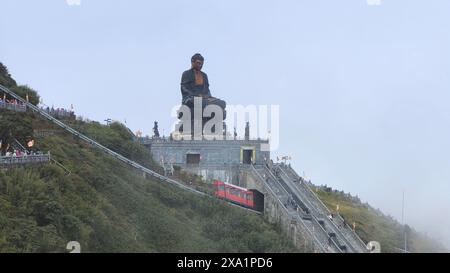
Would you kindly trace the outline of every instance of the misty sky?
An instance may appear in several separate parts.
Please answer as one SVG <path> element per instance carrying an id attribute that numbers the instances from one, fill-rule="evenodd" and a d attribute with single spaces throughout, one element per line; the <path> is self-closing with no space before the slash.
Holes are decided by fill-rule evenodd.
<path id="1" fill-rule="evenodd" d="M 73 104 L 78 115 L 101 121 L 110 118 L 124 122 L 134 131 L 139 129 L 150 135 L 154 120 L 159 120 L 161 133 L 167 135 L 174 120 L 169 112 L 181 99 L 179 85 L 182 72 L 190 67 L 190 56 L 199 51 L 205 58 L 204 72 L 208 73 L 212 94 L 225 100 L 230 104 L 280 105 L 280 148 L 271 155 L 291 155 L 293 166 L 317 184 L 325 184 L 357 195 L 364 201 L 401 220 L 402 190 L 406 196 L 406 222 L 419 230 L 450 241 L 450 52 L 450 0 L 383 0 L 379 6 L 368 5 L 367 0 L 253 1 L 222 0 L 208 1 L 130 1 L 82 0 L 80 6 L 69 6 L 65 0 L 38 1 L 0 0 L 0 61 L 6 65 L 15 79 L 38 90 L 46 105 L 67 108 Z"/>

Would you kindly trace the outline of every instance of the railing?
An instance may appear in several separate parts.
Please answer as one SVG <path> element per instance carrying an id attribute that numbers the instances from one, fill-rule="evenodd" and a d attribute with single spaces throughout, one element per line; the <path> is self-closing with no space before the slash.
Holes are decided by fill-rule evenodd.
<path id="1" fill-rule="evenodd" d="M 272 172 L 267 166 L 264 166 L 264 170 L 279 184 L 282 189 L 290 195 L 296 195 L 296 193 L 292 191 L 286 183 L 282 183 L 289 189 L 287 189 L 283 186 L 281 182 Z M 323 233 L 325 237 L 329 236 L 327 231 L 325 229 L 318 221 L 317 217 L 311 212 L 310 212 L 311 217 L 312 215 L 312 219 L 316 226 L 320 227 L 319 228 Z M 343 252 L 342 251 L 337 243 L 333 240 L 332 241 L 332 242 L 334 246 L 339 253 Z M 300 196 L 296 196 L 301 202 L 305 203 L 306 201 L 309 203 L 309 200 L 300 200 Z M 310 205 L 310 209 L 312 212 L 313 208 L 313 204 L 309 204 Z M 287 191 L 289 190 L 290 192 Z"/>
<path id="2" fill-rule="evenodd" d="M 353 245 L 349 242 L 347 238 L 341 230 L 337 227 L 335 223 L 327 218 L 326 217 L 326 222 L 328 223 L 333 227 L 331 231 L 335 232 L 335 233 L 341 237 L 340 240 L 347 246 L 355 251 L 359 250 L 355 249 Z M 305 201 L 307 201 L 312 209 L 316 210 L 318 214 L 321 214 L 321 211 L 319 211 L 319 207 L 315 205 L 315 201 L 321 201 L 315 195 L 311 196 L 308 197 L 307 193 L 304 197 L 305 197 Z M 290 178 L 283 169 L 280 165 L 276 165 L 276 169 L 277 167 L 280 172 L 282 176 L 283 174 L 286 178 L 285 182 L 290 180 Z M 296 187 L 300 194 L 302 191 L 299 187 L 297 187 L 293 184 L 291 184 L 291 187 L 295 188 Z"/>
<path id="3" fill-rule="evenodd" d="M 278 197 L 274 191 L 271 188 L 260 174 L 253 165 L 250 165 L 253 173 L 266 187 L 271 193 L 278 202 L 279 204 L 287 215 L 291 215 L 288 210 L 283 203 Z M 299 221 L 307 231 L 310 236 L 317 245 L 321 250 L 322 252 L 326 252 L 325 248 L 321 242 L 314 234 L 314 232 L 310 230 L 304 221 L 300 216 L 296 218 L 301 221 Z M 285 191 L 284 187 L 281 189 Z"/>
<path id="4" fill-rule="evenodd" d="M 25 151 L 26 149 L 17 139 L 13 139 L 15 140 L 11 143 L 12 148 L 15 149 L 22 151 Z"/>
<path id="5" fill-rule="evenodd" d="M 143 166 L 113 151 L 107 148 L 99 143 L 84 135 L 80 133 L 64 123 L 53 117 L 43 109 L 40 108 L 28 102 L 4 86 L 0 84 L 0 89 L 24 104 L 25 105 L 32 110 L 38 113 L 47 119 L 60 127 L 64 129 L 73 135 L 87 142 L 93 146 L 112 156 L 121 161 L 145 173 L 162 181 L 173 185 L 179 188 L 189 191 L 198 195 L 210 198 L 213 196 L 197 190 L 187 186 L 178 181 L 162 175 Z M 228 204 L 256 213 L 259 213 L 255 211 L 235 204 L 231 202 L 227 202 Z"/>
<path id="6" fill-rule="evenodd" d="M 0 159 L 0 165 L 7 166 L 7 165 L 26 164 L 39 163 L 46 162 L 50 162 L 51 156 L 50 158 L 50 153 L 46 154 L 38 155 L 33 155 L 13 156 L 1 156 Z"/>
<path id="7" fill-rule="evenodd" d="M 247 140 L 244 138 L 231 138 L 227 137 L 222 139 L 208 139 L 208 138 L 204 136 L 203 135 L 201 139 L 186 139 L 184 138 L 179 140 L 167 137 L 136 137 L 135 139 L 140 143 L 146 145 L 154 143 L 162 143 L 171 142 L 178 143 L 182 142 L 197 143 L 203 143 L 208 142 L 221 143 L 221 142 L 225 143 L 234 142 L 239 143 L 243 142 L 268 143 L 268 139 L 256 138 L 251 138 Z"/>
<path id="8" fill-rule="evenodd" d="M 307 184 L 308 183 L 303 183 L 308 192 L 318 201 L 320 205 L 325 211 L 325 212 L 330 213 L 330 211 L 328 208 L 322 201 L 318 196 Z M 357 232 L 352 231 L 350 233 L 353 238 L 361 244 L 360 246 L 362 250 L 366 250 L 366 243 L 355 233 Z M 294 175 L 297 179 L 301 179 L 304 182 L 306 182 L 302 177 L 298 175 L 292 167 L 288 166 L 287 165 L 287 170 Z M 352 230 L 351 228 L 338 212 L 337 214 L 339 218 L 344 224 L 345 228 L 349 229 L 347 230 Z M 282 165 L 278 165 L 279 169 L 285 173 L 281 166 Z"/>
<path id="9" fill-rule="evenodd" d="M 26 105 L 24 104 L 20 104 L 8 103 L 4 101 L 0 101 L 0 108 L 11 110 L 19 112 L 26 112 Z"/>
<path id="10" fill-rule="evenodd" d="M 175 166 L 181 167 L 184 168 L 188 167 L 189 168 L 196 168 L 200 169 L 204 168 L 213 169 L 222 169 L 220 170 L 227 169 L 237 169 L 241 170 L 244 169 L 248 169 L 250 165 L 261 166 L 263 165 L 261 164 L 253 164 L 233 163 L 207 163 L 201 162 L 197 164 L 193 163 L 180 163 L 174 162 L 176 163 L 171 163 Z"/>
<path id="11" fill-rule="evenodd" d="M 69 176 L 71 173 L 71 171 L 67 169 L 64 165 L 60 163 L 53 158 L 51 158 L 51 162 L 52 161 L 58 166 L 64 170 L 66 174 L 66 176 Z"/>
<path id="12" fill-rule="evenodd" d="M 162 175 L 143 166 L 117 153 L 86 136 L 75 130 L 69 126 L 64 123 L 53 117 L 44 110 L 28 102 L 24 99 L 8 89 L 4 86 L 0 84 L 0 89 L 8 94 L 17 100 L 21 102 L 33 111 L 38 113 L 47 119 L 60 127 L 64 129 L 73 135 L 87 142 L 93 146 L 112 156 L 125 163 L 137 169 L 162 181 L 169 183 L 178 187 L 203 196 L 208 196 L 206 193 L 196 190 L 185 185 L 177 181 Z"/>
<path id="13" fill-rule="evenodd" d="M 33 131 L 33 135 L 37 137 L 46 137 L 55 135 L 57 132 L 56 130 L 48 129 L 36 129 Z"/>

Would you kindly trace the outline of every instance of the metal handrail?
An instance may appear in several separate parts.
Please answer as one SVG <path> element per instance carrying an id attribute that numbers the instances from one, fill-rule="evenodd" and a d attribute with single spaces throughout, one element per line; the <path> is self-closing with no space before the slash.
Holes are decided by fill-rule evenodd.
<path id="1" fill-rule="evenodd" d="M 307 184 L 308 183 L 303 183 L 307 189 L 319 202 L 324 209 L 329 213 L 330 213 L 330 210 L 328 208 L 317 195 Z M 357 232 L 353 232 L 349 233 L 351 234 L 363 245 L 362 249 L 366 249 L 366 243 L 355 233 Z M 351 230 L 350 226 L 347 223 L 338 212 L 337 214 L 338 216 L 345 225 L 347 228 Z M 304 179 L 294 172 L 296 171 L 291 167 L 289 167 L 289 171 L 299 178 L 302 178 L 303 181 Z M 283 169 L 279 166 L 277 167 L 281 168 L 279 169 L 285 173 Z"/>
<path id="2" fill-rule="evenodd" d="M 253 138 L 247 139 L 243 138 L 239 138 L 233 139 L 235 138 L 215 139 L 209 139 L 205 138 L 199 139 L 187 139 L 179 140 L 171 139 L 168 137 L 160 137 L 156 138 L 152 137 L 136 137 L 136 141 L 142 144 L 162 143 L 169 142 L 179 143 L 180 142 L 198 143 L 209 142 L 219 143 L 221 142 L 228 143 L 232 141 L 239 142 L 258 142 L 268 143 L 269 141 L 268 139 L 258 138 Z"/>
<path id="3" fill-rule="evenodd" d="M 60 163 L 54 159 L 52 157 L 51 160 L 52 161 L 66 172 L 66 176 L 67 176 L 71 175 L 71 171 L 66 168 L 62 163 Z"/>
<path id="4" fill-rule="evenodd" d="M 22 151 L 25 151 L 26 149 L 18 140 L 14 138 L 14 143 L 18 145 Z"/>
<path id="5" fill-rule="evenodd" d="M 64 129 L 75 136 L 81 139 L 98 148 L 108 154 L 127 164 L 148 174 L 162 181 L 169 183 L 178 187 L 203 196 L 208 196 L 206 193 L 193 189 L 177 181 L 162 175 L 143 166 L 121 155 L 104 146 L 92 139 L 80 133 L 64 123 L 53 117 L 45 111 L 34 105 L 30 103 L 10 90 L 4 86 L 0 84 L 0 89 L 24 104 L 25 105 L 32 110 L 38 113 L 50 121 Z"/>
<path id="6" fill-rule="evenodd" d="M 281 184 L 278 180 L 278 179 L 271 171 L 267 166 L 264 166 L 265 170 L 271 175 L 273 179 L 278 182 L 283 190 L 289 194 L 285 188 Z M 328 237 L 328 233 L 323 226 L 319 223 L 318 222 L 317 217 L 314 215 L 312 215 L 312 218 L 315 222 L 325 234 L 327 234 Z M 338 246 L 334 240 L 332 240 L 333 243 L 336 248 L 339 252 L 343 252 L 342 251 L 339 246 Z M 312 206 L 312 204 L 310 204 L 311 208 L 311 210 L 313 209 Z M 309 200 L 304 200 L 307 201 L 309 202 Z"/>
<path id="7" fill-rule="evenodd" d="M 354 250 L 355 251 L 357 251 L 353 246 L 348 240 L 348 239 L 343 233 L 336 225 L 334 222 L 334 221 L 327 220 L 327 222 L 331 223 L 331 224 L 340 235 L 340 236 L 344 243 Z M 282 172 L 282 173 L 288 180 L 289 178 L 289 177 L 283 169 L 278 165 L 275 166 Z M 307 201 L 311 206 L 313 208 L 316 206 L 308 199 Z M 317 198 L 317 196 L 314 197 L 320 201 L 321 200 Z M 319 210 L 318 212 L 320 213 Z M 293 187 L 295 187 L 294 185 Z M 299 188 L 298 190 L 300 190 Z"/>
<path id="8" fill-rule="evenodd" d="M 38 113 L 47 119 L 60 127 L 64 129 L 73 135 L 81 139 L 98 148 L 108 154 L 123 162 L 156 178 L 162 181 L 173 185 L 177 187 L 191 192 L 201 196 L 211 198 L 212 196 L 206 193 L 196 190 L 168 177 L 161 175 L 156 172 L 149 169 L 119 154 L 104 146 L 92 139 L 82 134 L 64 123 L 53 117 L 43 109 L 40 108 L 28 102 L 4 86 L 0 84 L 0 89 L 16 99 L 20 101 L 29 108 L 34 111 Z M 228 201 L 227 203 L 234 206 L 254 212 L 257 212 L 232 203 Z"/>
<path id="9" fill-rule="evenodd" d="M 266 186 L 272 194 L 277 200 L 281 205 L 281 206 L 289 216 L 290 214 L 289 212 L 282 202 L 273 191 L 269 185 L 267 185 L 266 184 L 265 180 L 264 180 L 256 169 L 253 165 L 249 165 L 252 167 L 250 167 L 257 177 L 258 178 L 259 178 L 262 183 L 263 181 L 263 185 L 266 185 Z M 314 234 L 308 227 L 301 218 L 302 217 L 298 217 L 298 218 L 302 224 L 306 229 L 309 233 L 312 238 L 313 238 L 320 248 L 321 248 L 322 252 L 325 252 L 325 249 L 323 245 L 317 238 Z"/>
<path id="10" fill-rule="evenodd" d="M 16 156 L 12 155 L 6 156 L 0 156 L 0 165 L 4 165 L 23 164 L 28 163 L 45 162 L 49 162 L 51 158 L 49 153 L 45 154 L 39 155 L 30 155 Z"/>
<path id="11" fill-rule="evenodd" d="M 305 183 L 306 188 L 313 194 L 325 209 L 329 212 L 330 212 L 328 208 L 311 188 Z M 357 238 L 364 247 L 365 250 L 366 248 L 366 244 L 355 232 L 350 233 L 353 234 L 355 238 Z M 342 217 L 339 213 L 337 215 L 346 226 L 348 229 L 352 230 L 348 224 L 347 223 Z M 290 171 L 297 175 L 299 177 L 301 177 L 297 174 L 296 174 L 292 167 L 290 167 Z"/>

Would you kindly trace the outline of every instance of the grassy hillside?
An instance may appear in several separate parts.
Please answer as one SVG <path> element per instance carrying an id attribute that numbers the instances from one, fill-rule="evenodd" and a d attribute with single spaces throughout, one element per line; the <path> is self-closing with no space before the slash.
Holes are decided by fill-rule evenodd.
<path id="1" fill-rule="evenodd" d="M 36 149 L 51 152 L 53 158 L 63 165 L 64 169 L 55 164 L 0 170 L 0 252 L 64 252 L 67 242 L 75 240 L 80 242 L 83 252 L 276 252 L 292 252 L 298 250 L 281 234 L 278 227 L 265 222 L 261 216 L 225 204 L 215 199 L 199 197 L 158 181 L 142 177 L 138 172 L 82 142 L 31 113 L 18 113 L 1 110 L 0 115 L 0 139 L 8 140 L 14 138 L 23 141 L 28 138 L 36 139 Z M 133 141 L 132 136 L 125 127 L 117 123 L 110 126 L 71 120 L 71 125 L 105 145 L 149 167 L 159 170 L 146 149 Z M 12 79 L 5 83 L 7 76 L 2 75 L 0 84 L 9 83 L 12 88 L 19 88 Z M 202 187 L 202 181 L 197 177 L 188 178 Z M 45 130 L 46 134 L 34 134 L 36 130 Z M 189 175 L 178 173 L 185 178 Z"/>
<path id="2" fill-rule="evenodd" d="M 351 227 L 353 222 L 357 224 L 355 230 L 360 237 L 366 242 L 373 241 L 377 241 L 380 243 L 382 252 L 401 252 L 400 249 L 404 249 L 404 230 L 406 231 L 407 245 L 407 250 L 411 252 L 448 252 L 443 246 L 422 234 L 417 232 L 409 226 L 404 227 L 397 221 L 391 217 L 385 215 L 380 211 L 373 208 L 367 204 L 361 203 L 359 199 L 348 194 L 325 187 L 316 187 L 314 190 L 326 206 L 332 211 L 336 211 L 336 206 L 339 205 L 339 212 Z"/>

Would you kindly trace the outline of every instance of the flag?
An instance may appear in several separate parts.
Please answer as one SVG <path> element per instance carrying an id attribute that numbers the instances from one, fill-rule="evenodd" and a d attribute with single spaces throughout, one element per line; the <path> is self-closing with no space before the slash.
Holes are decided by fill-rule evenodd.
<path id="1" fill-rule="evenodd" d="M 29 142 L 28 140 L 27 146 L 30 148 L 34 146 L 34 140 L 30 140 Z"/>

